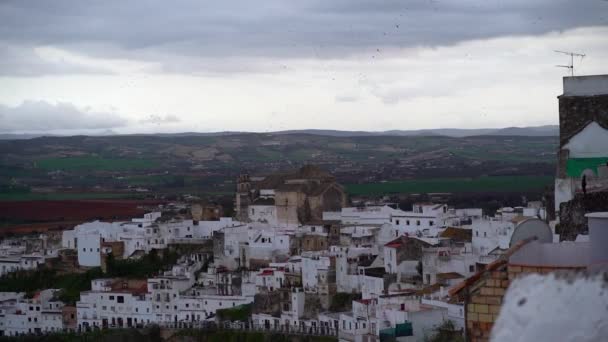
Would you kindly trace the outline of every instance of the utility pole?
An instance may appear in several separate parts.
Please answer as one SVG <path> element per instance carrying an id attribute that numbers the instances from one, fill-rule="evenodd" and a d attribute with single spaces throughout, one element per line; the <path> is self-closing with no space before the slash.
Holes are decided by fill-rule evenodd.
<path id="1" fill-rule="evenodd" d="M 570 69 L 571 75 L 572 76 L 574 76 L 574 57 L 576 56 L 581 58 L 581 62 L 585 55 L 585 54 L 556 50 L 554 50 L 554 52 L 569 55 L 570 57 L 570 64 L 568 65 L 556 65 L 557 67 L 561 67 Z"/>

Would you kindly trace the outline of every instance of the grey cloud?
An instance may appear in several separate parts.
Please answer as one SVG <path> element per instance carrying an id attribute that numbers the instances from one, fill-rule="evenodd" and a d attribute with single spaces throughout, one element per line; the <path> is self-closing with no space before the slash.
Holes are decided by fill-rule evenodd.
<path id="1" fill-rule="evenodd" d="M 4 105 L 0 105 L 0 132 L 35 132 L 33 131 L 46 132 L 55 130 L 92 129 L 108 129 L 125 126 L 128 121 L 115 113 L 101 112 L 94 112 L 87 110 L 82 110 L 70 103 L 61 102 L 56 104 L 52 104 L 44 101 L 24 101 L 22 104 L 12 107 Z"/>
<path id="2" fill-rule="evenodd" d="M 538 34 L 585 26 L 608 25 L 608 3 L 604 1 L 533 0 L 489 1 L 455 0 L 420 0 L 408 1 L 344 0 L 274 1 L 254 2 L 248 0 L 234 1 L 159 1 L 133 2 L 117 1 L 89 2 L 60 0 L 49 2 L 16 0 L 1 2 L 0 7 L 0 36 L 10 44 L 57 46 L 67 50 L 97 57 L 139 59 L 161 62 L 166 70 L 185 72 L 215 67 L 213 63 L 188 63 L 183 67 L 177 66 L 182 59 L 239 59 L 252 57 L 273 58 L 334 58 L 386 47 L 434 46 L 455 44 L 462 41 L 509 35 Z M 228 63 L 224 72 L 251 70 L 246 67 L 234 65 L 233 70 Z"/>
<path id="3" fill-rule="evenodd" d="M 64 60 L 52 61 L 42 59 L 36 52 L 33 46 L 27 46 L 11 45 L 0 42 L 0 75 L 17 76 L 32 76 L 62 74 L 107 74 L 111 72 L 98 67 L 86 66 L 68 62 Z"/>
<path id="4" fill-rule="evenodd" d="M 149 124 L 158 124 L 173 123 L 177 123 L 181 121 L 177 116 L 170 114 L 164 116 L 156 115 L 151 115 L 148 117 L 139 121 L 140 123 Z"/>

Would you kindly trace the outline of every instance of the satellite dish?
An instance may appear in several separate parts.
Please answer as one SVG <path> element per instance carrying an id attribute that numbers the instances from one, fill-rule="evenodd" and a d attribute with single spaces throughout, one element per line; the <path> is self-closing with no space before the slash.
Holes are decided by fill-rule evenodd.
<path id="1" fill-rule="evenodd" d="M 510 246 L 512 246 L 518 242 L 529 238 L 536 237 L 537 241 L 543 243 L 553 243 L 553 234 L 551 229 L 547 223 L 537 218 L 529 218 L 523 220 L 518 223 L 511 237 Z"/>

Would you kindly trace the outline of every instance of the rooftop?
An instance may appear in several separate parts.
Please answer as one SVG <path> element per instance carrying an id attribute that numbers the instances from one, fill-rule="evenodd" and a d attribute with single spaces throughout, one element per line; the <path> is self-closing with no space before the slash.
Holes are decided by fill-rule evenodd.
<path id="1" fill-rule="evenodd" d="M 510 257 L 508 262 L 512 265 L 545 267 L 574 268 L 586 268 L 590 263 L 591 244 L 586 242 L 570 242 L 570 241 L 559 243 L 542 243 L 538 241 L 534 241 L 521 248 Z"/>
<path id="2" fill-rule="evenodd" d="M 563 90 L 564 92 L 562 96 L 585 96 L 608 95 L 608 75 L 592 75 L 586 76 L 563 77 Z"/>

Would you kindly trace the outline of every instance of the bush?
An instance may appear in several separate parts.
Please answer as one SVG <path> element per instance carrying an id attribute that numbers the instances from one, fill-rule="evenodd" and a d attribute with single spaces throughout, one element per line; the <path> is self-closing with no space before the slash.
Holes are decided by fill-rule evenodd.
<path id="1" fill-rule="evenodd" d="M 162 257 L 159 256 L 157 250 L 153 250 L 141 258 L 136 260 L 117 260 L 110 254 L 107 259 L 107 267 L 106 276 L 111 277 L 146 278 L 154 276 L 160 271 L 176 263 L 179 257 L 179 255 L 175 252 L 166 250 L 162 250 Z"/>
<path id="2" fill-rule="evenodd" d="M 217 317 L 221 321 L 236 321 L 247 322 L 251 316 L 252 312 L 252 304 L 244 304 L 232 308 L 222 309 L 216 310 Z"/>
<path id="3" fill-rule="evenodd" d="M 328 311 L 335 312 L 339 312 L 348 311 L 352 309 L 352 301 L 362 298 L 360 293 L 348 293 L 340 292 L 332 297 L 330 306 Z"/>

